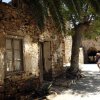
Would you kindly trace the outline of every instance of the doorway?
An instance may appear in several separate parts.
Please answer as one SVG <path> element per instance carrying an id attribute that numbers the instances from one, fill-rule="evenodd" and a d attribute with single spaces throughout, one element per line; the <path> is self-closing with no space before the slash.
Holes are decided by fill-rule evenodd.
<path id="1" fill-rule="evenodd" d="M 49 41 L 50 42 L 47 41 L 45 42 L 41 42 L 40 45 L 40 75 L 42 82 L 43 80 L 47 81 L 51 81 L 52 79 L 52 65 L 51 52 L 51 42 Z"/>

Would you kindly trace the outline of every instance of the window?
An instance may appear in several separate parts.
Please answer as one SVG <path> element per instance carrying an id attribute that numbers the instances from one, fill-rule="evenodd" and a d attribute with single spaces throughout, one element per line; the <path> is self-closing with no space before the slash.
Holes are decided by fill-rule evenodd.
<path id="1" fill-rule="evenodd" d="M 7 72 L 12 71 L 22 71 L 23 69 L 23 52 L 22 43 L 22 39 L 21 39 L 7 38 L 6 41 L 6 63 L 7 67 L 6 65 L 7 70 L 6 68 Z"/>

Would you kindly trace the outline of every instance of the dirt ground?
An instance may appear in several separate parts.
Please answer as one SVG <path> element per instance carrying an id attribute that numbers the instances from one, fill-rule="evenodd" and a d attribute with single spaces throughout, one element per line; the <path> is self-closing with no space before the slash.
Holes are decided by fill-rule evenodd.
<path id="1" fill-rule="evenodd" d="M 66 82 L 62 80 L 63 81 L 59 80 L 57 86 L 53 86 L 52 89 L 54 93 L 51 95 L 47 96 L 47 100 L 75 100 L 73 99 L 80 100 L 94 100 L 92 99 L 98 100 L 100 97 L 100 73 L 98 68 L 96 64 L 84 64 L 86 65 L 81 65 L 81 68 L 85 77 L 81 79 L 76 81 L 72 81 L 72 84 L 68 87 L 66 86 L 67 80 Z"/>

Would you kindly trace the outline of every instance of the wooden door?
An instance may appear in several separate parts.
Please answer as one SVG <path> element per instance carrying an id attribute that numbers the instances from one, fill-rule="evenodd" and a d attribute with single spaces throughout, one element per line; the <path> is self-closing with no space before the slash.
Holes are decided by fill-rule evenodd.
<path id="1" fill-rule="evenodd" d="M 51 42 L 44 42 L 44 48 L 43 46 L 44 50 L 43 48 L 44 56 L 44 71 L 43 69 L 44 73 L 43 76 L 44 80 L 49 80 L 47 81 L 52 80 L 52 65 L 51 52 L 51 47 L 50 49 L 51 45 Z"/>

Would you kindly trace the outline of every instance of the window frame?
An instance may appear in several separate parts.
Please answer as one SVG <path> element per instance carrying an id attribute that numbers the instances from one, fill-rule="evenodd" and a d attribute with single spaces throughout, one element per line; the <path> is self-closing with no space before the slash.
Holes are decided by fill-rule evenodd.
<path id="1" fill-rule="evenodd" d="M 24 70 L 24 64 L 23 51 L 23 37 L 17 36 L 6 36 L 6 40 L 9 39 L 7 40 L 11 40 L 11 45 L 12 55 L 11 59 L 12 57 L 12 68 L 11 66 L 12 71 L 7 71 L 7 47 L 6 49 L 6 57 L 5 55 L 6 63 L 6 70 L 5 68 L 6 73 L 10 73 L 23 72 Z M 20 54 L 19 53 L 20 57 L 20 69 L 18 70 L 14 70 L 16 69 L 14 65 L 16 60 L 15 61 L 14 51 L 15 53 L 14 49 L 15 51 L 14 46 L 14 40 L 16 40 L 20 42 L 19 45 L 20 43 L 19 48 L 19 50 L 18 50 Z M 7 46 L 7 44 L 5 45 Z"/>

